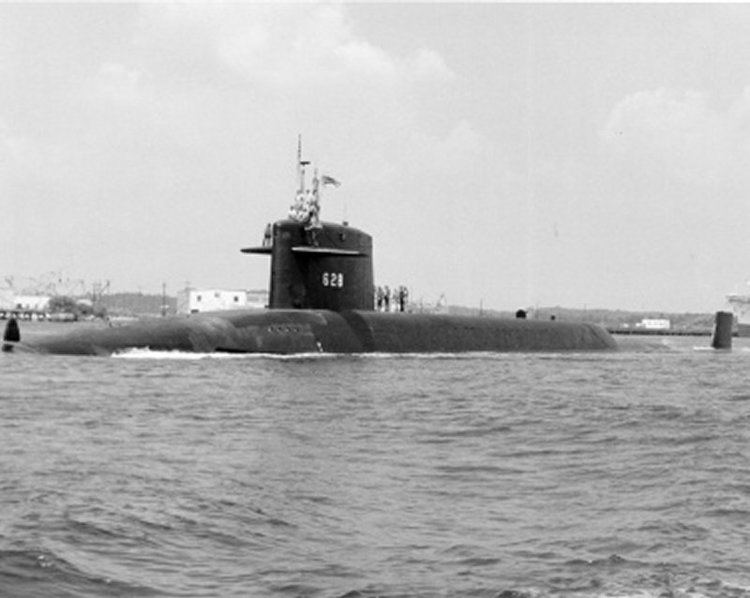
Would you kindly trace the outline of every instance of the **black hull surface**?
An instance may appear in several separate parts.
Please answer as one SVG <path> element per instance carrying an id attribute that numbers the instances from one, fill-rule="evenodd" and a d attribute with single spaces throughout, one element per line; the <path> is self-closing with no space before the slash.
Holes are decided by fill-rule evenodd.
<path id="1" fill-rule="evenodd" d="M 6 339 L 4 351 L 29 351 L 54 354 L 103 355 L 139 348 L 161 351 L 293 354 L 310 353 L 363 353 L 493 352 L 576 351 L 611 350 L 616 348 L 615 340 L 602 328 L 594 324 L 458 316 L 375 312 L 364 310 L 278 310 L 222 312 L 148 320 L 117 327 L 75 330 L 65 334 L 53 334 L 26 339 Z"/>

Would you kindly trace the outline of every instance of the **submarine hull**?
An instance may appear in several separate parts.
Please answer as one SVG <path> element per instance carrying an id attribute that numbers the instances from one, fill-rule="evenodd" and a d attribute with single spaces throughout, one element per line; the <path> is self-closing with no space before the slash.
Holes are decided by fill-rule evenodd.
<path id="1" fill-rule="evenodd" d="M 401 353 L 490 351 L 495 352 L 574 351 L 610 350 L 617 348 L 614 340 L 603 328 L 592 324 L 427 314 L 389 313 L 355 310 L 341 311 L 276 309 L 278 310 L 220 312 L 142 321 L 119 327 L 88 329 L 18 340 L 6 339 L 3 350 L 76 355 L 106 355 L 138 348 L 160 351 L 291 354 L 316 353 Z"/>
<path id="2" fill-rule="evenodd" d="M 365 351 L 402 353 L 415 352 L 456 352 L 479 351 L 501 352 L 518 351 L 580 351 L 613 349 L 617 346 L 607 331 L 596 325 L 584 323 L 576 323 L 429 314 L 414 314 L 353 311 L 344 315 L 361 340 Z"/>

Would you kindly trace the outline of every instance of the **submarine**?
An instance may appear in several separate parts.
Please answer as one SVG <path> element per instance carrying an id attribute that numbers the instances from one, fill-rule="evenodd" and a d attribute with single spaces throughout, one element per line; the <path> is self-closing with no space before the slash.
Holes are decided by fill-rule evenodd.
<path id="1" fill-rule="evenodd" d="M 76 329 L 62 334 L 48 334 L 24 338 L 15 318 L 6 325 L 2 346 L 3 352 L 27 352 L 75 355 L 109 355 L 134 349 L 210 353 L 306 354 L 513 352 L 599 351 L 616 349 L 616 342 L 605 329 L 595 324 L 527 319 L 379 311 L 375 309 L 373 266 L 373 242 L 370 235 L 345 223 L 324 222 L 319 219 L 321 186 L 339 182 L 315 171 L 309 188 L 306 183 L 306 161 L 301 161 L 301 149 L 298 145 L 297 163 L 299 183 L 294 202 L 287 217 L 267 225 L 260 245 L 240 249 L 244 253 L 270 257 L 269 304 L 265 310 L 251 309 L 197 313 L 144 320 L 121 326 Z"/>

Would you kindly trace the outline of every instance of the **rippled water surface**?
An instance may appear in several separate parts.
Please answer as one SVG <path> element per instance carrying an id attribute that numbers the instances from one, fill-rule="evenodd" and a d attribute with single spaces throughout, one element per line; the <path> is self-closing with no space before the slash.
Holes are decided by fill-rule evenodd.
<path id="1" fill-rule="evenodd" d="M 658 340 L 649 350 L 586 354 L 201 358 L 143 353 L 116 358 L 0 355 L 0 596 L 306 596 L 323 597 L 470 596 L 512 598 L 544 596 L 750 596 L 750 342 L 738 341 L 730 354 L 693 349 L 707 338 Z"/>

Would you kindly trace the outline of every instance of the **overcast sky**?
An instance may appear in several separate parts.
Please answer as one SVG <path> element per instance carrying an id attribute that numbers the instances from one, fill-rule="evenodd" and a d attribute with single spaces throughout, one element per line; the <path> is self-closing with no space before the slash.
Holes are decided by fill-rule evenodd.
<path id="1" fill-rule="evenodd" d="M 342 182 L 339 189 L 325 188 L 323 220 L 344 220 L 374 235 L 376 283 L 410 286 L 412 298 L 433 301 L 443 292 L 450 303 L 508 309 L 532 305 L 708 312 L 724 307 L 725 293 L 746 290 L 750 275 L 750 5 L 366 4 L 241 5 L 152 4 L 0 5 L 0 277 L 42 276 L 53 271 L 88 281 L 112 280 L 112 290 L 176 291 L 189 282 L 198 287 L 265 288 L 268 282 L 268 258 L 240 254 L 239 247 L 259 244 L 265 223 L 284 217 L 294 196 L 297 136 L 302 133 L 305 157 Z"/>

